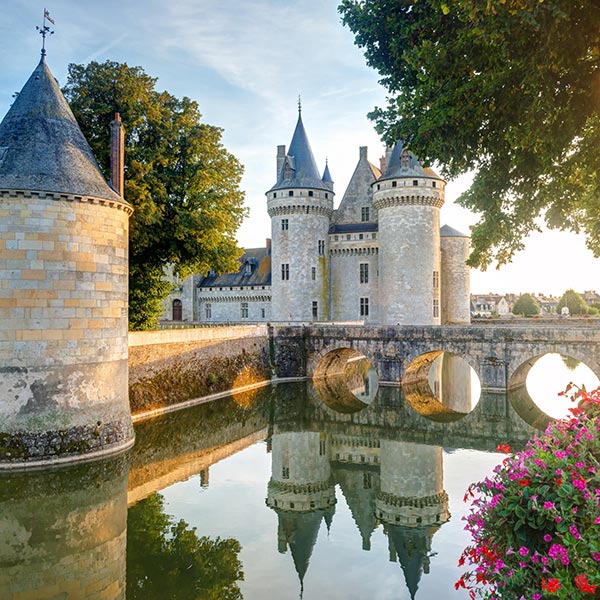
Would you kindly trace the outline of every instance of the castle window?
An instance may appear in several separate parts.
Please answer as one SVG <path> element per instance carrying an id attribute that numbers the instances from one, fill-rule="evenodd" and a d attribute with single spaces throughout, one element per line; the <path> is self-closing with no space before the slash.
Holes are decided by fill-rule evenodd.
<path id="1" fill-rule="evenodd" d="M 205 316 L 206 320 L 210 320 L 212 317 L 212 308 L 210 303 L 207 303 L 205 306 Z"/>
<path id="2" fill-rule="evenodd" d="M 276 198 L 277 197 L 277 193 L 275 191 L 273 194 L 273 198 Z"/>
<path id="3" fill-rule="evenodd" d="M 326 200 L 328 198 L 328 194 L 326 191 L 325 196 Z"/>
<path id="4" fill-rule="evenodd" d="M 347 233 L 346 238 L 348 241 L 351 240 L 351 236 L 352 235 L 348 234 Z"/>
<path id="5" fill-rule="evenodd" d="M 372 239 L 376 239 L 376 233 L 372 233 Z"/>
<path id="6" fill-rule="evenodd" d="M 310 197 L 314 196 L 314 192 L 311 190 L 308 191 L 308 196 Z"/>
<path id="7" fill-rule="evenodd" d="M 433 289 L 435 290 L 439 288 L 440 279 L 439 276 L 439 271 L 433 271 Z"/>
<path id="8" fill-rule="evenodd" d="M 392 181 L 392 187 L 397 187 L 397 181 Z"/>
<path id="9" fill-rule="evenodd" d="M 371 489 L 372 487 L 372 474 L 369 472 L 364 472 L 363 475 L 363 489 Z"/>
<path id="10" fill-rule="evenodd" d="M 266 318 L 266 310 L 265 308 L 261 308 L 261 318 L 264 319 Z"/>
<path id="11" fill-rule="evenodd" d="M 181 300 L 177 299 L 175 299 L 172 303 L 172 320 L 175 321 L 181 321 L 182 319 L 182 304 Z"/>
<path id="12" fill-rule="evenodd" d="M 246 302 L 242 302 L 241 305 L 241 318 L 243 319 L 247 319 L 249 311 L 248 310 L 248 303 Z"/>
<path id="13" fill-rule="evenodd" d="M 325 254 L 325 241 L 323 240 L 319 240 L 318 243 L 318 254 L 321 256 Z"/>
<path id="14" fill-rule="evenodd" d="M 434 181 L 432 181 L 432 187 L 436 187 L 436 182 Z"/>
<path id="15" fill-rule="evenodd" d="M 244 275 L 247 276 L 248 276 L 252 274 L 252 265 L 250 262 L 246 262 L 245 265 L 245 270 Z"/>
<path id="16" fill-rule="evenodd" d="M 419 181 L 417 180 L 413 180 L 413 186 L 417 186 L 419 185 Z"/>
<path id="17" fill-rule="evenodd" d="M 367 263 L 360 263 L 359 266 L 360 283 L 368 283 L 369 281 L 369 264 Z"/>
<path id="18" fill-rule="evenodd" d="M 318 303 L 317 301 L 313 301 L 312 304 L 312 316 L 314 319 L 318 318 Z"/>
<path id="19" fill-rule="evenodd" d="M 285 263 L 281 264 L 281 279 L 285 281 L 290 279 L 289 278 L 289 265 L 288 263 Z"/>
<path id="20" fill-rule="evenodd" d="M 369 298 L 360 298 L 360 317 L 364 317 L 369 315 Z"/>
<path id="21" fill-rule="evenodd" d="M 289 228 L 289 219 L 285 218 L 281 220 L 281 230 L 283 231 L 287 231 Z"/>
<path id="22" fill-rule="evenodd" d="M 434 299 L 433 302 L 433 317 L 435 318 L 439 317 L 439 301 L 438 299 Z"/>
<path id="23" fill-rule="evenodd" d="M 290 197 L 294 195 L 294 193 L 291 189 L 288 193 L 288 197 L 289 195 Z"/>
<path id="24" fill-rule="evenodd" d="M 369 212 L 369 207 L 362 207 L 361 210 L 361 221 L 364 222 L 369 221 L 370 216 Z"/>
<path id="25" fill-rule="evenodd" d="M 360 234 L 359 235 L 359 240 L 363 240 L 364 236 L 362 233 Z"/>
<path id="26" fill-rule="evenodd" d="M 316 267 L 312 267 L 311 270 L 311 278 L 314 282 L 316 279 Z"/>
<path id="27" fill-rule="evenodd" d="M 380 186 L 381 188 L 380 184 L 377 184 L 377 190 L 380 190 Z"/>
<path id="28" fill-rule="evenodd" d="M 319 450 L 319 454 L 320 456 L 324 456 L 326 453 L 326 440 L 324 439 L 320 439 Z"/>
<path id="29" fill-rule="evenodd" d="M 290 476 L 290 472 L 289 467 L 282 467 L 282 479 L 289 479 Z"/>
<path id="30" fill-rule="evenodd" d="M 335 241 L 338 241 L 339 237 L 338 235 L 335 235 L 334 238 Z"/>

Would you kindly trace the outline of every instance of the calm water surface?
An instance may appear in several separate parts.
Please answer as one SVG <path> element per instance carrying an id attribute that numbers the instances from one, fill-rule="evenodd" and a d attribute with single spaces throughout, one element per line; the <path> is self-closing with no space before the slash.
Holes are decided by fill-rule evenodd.
<path id="1" fill-rule="evenodd" d="M 90 598 L 272 599 L 466 599 L 453 585 L 460 575 L 456 562 L 468 539 L 462 519 L 468 509 L 462 500 L 467 485 L 486 476 L 503 457 L 493 450 L 499 442 L 521 447 L 544 422 L 543 413 L 524 392 L 510 397 L 482 394 L 472 382 L 429 382 L 429 386 L 408 390 L 378 385 L 370 372 L 355 365 L 344 381 L 281 385 L 241 394 L 139 424 L 134 451 L 118 460 L 35 473 L 0 476 L 0 599 Z M 437 365 L 438 372 L 448 372 L 448 365 Z M 574 367 L 566 365 L 567 381 Z"/>

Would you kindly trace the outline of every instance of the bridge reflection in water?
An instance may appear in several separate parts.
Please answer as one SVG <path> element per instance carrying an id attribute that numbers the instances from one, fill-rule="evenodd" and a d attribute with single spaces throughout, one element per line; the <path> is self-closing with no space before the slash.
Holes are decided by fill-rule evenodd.
<path id="1" fill-rule="evenodd" d="M 277 532 L 273 531 L 269 542 L 281 552 L 290 552 L 300 589 L 304 585 L 320 528 L 335 530 L 334 518 L 342 494 L 365 550 L 371 549 L 373 532 L 380 528 L 387 537 L 389 559 L 398 562 L 411 598 L 416 596 L 423 577 L 431 569 L 432 543 L 435 535 L 451 517 L 443 474 L 443 447 L 494 450 L 498 443 L 510 443 L 514 448 L 524 444 L 536 430 L 515 411 L 505 395 L 483 394 L 475 405 L 470 385 L 454 383 L 435 394 L 427 378 L 430 397 L 455 414 L 452 419 L 432 419 L 417 412 L 400 387 L 378 386 L 373 369 L 352 357 L 341 377 L 307 383 L 278 385 L 259 390 L 251 397 L 223 399 L 138 424 L 136 446 L 125 459 L 36 473 L 15 473 L 0 476 L 0 595 L 4 598 L 125 598 L 126 522 L 127 505 L 133 505 L 172 485 L 201 473 L 200 483 L 210 489 L 209 471 L 217 462 L 265 439 L 271 456 L 271 476 L 264 484 L 265 503 L 277 518 Z M 240 581 L 245 598 L 255 597 Z M 142 560 L 143 548 L 135 548 L 136 560 Z M 345 573 L 331 572 L 332 584 Z M 323 590 L 311 590 L 317 598 L 327 596 Z M 162 589 L 168 589 L 170 575 L 165 574 Z M 458 389 L 463 395 L 457 402 L 453 395 Z M 284 596 L 272 589 L 272 598 Z M 439 583 L 450 590 L 452 582 Z M 172 585 L 183 585 L 180 577 Z"/>

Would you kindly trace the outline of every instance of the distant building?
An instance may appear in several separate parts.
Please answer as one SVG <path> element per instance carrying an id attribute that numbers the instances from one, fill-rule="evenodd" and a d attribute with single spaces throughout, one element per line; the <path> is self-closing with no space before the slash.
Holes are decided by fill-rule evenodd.
<path id="1" fill-rule="evenodd" d="M 319 174 L 300 113 L 290 147 L 278 146 L 276 160 L 276 182 L 267 193 L 267 207 L 272 227 L 272 241 L 266 247 L 246 250 L 236 274 L 197 276 L 176 283 L 165 305 L 164 321 L 183 320 L 208 323 L 231 321 L 356 321 L 397 325 L 433 325 L 469 322 L 469 269 L 466 264 L 470 238 L 448 226 L 440 227 L 439 211 L 444 202 L 445 181 L 429 168 L 424 168 L 416 157 L 398 142 L 381 160 L 379 168 L 368 161 L 366 147 L 360 148 L 358 162 L 339 207 L 334 209 L 334 185 L 328 166 Z"/>
<path id="2" fill-rule="evenodd" d="M 514 300 L 509 302 L 508 298 L 503 295 L 489 293 L 485 295 L 471 295 L 471 317 L 478 317 L 505 316 L 511 313 L 512 307 Z"/>

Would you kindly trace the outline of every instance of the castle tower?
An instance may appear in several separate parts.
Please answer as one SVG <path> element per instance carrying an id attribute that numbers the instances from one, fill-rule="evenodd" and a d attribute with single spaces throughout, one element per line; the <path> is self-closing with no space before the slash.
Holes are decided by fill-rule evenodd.
<path id="1" fill-rule="evenodd" d="M 384 439 L 381 443 L 381 458 L 380 481 L 381 490 L 376 499 L 376 516 L 384 525 L 384 529 L 388 537 L 390 560 L 400 562 L 411 597 L 415 598 L 421 575 L 429 572 L 429 557 L 433 535 L 441 525 L 449 519 L 448 497 L 443 488 L 443 460 L 441 447 L 432 446 Z"/>
<path id="2" fill-rule="evenodd" d="M 386 163 L 386 171 L 373 185 L 373 206 L 378 210 L 379 226 L 379 283 L 380 323 L 394 325 L 440 325 L 440 236 L 439 211 L 444 201 L 445 182 L 430 169 L 424 169 L 416 157 L 398 142 Z"/>
<path id="3" fill-rule="evenodd" d="M 316 432 L 287 432 L 273 435 L 271 444 L 272 456 L 272 475 L 268 485 L 267 506 L 275 510 L 278 516 L 278 551 L 284 553 L 290 549 L 302 590 L 305 575 L 323 519 L 329 529 L 332 520 L 336 502 L 334 485 L 329 460 L 329 447 L 327 435 Z"/>
<path id="4" fill-rule="evenodd" d="M 444 224 L 441 230 L 441 315 L 442 323 L 453 324 L 470 324 L 470 269 L 466 262 L 470 253 L 470 237 Z"/>
<path id="5" fill-rule="evenodd" d="M 287 155 L 284 146 L 278 146 L 277 163 L 278 174 L 276 183 L 267 193 L 267 205 L 272 227 L 272 319 L 276 321 L 298 320 L 302 321 L 329 320 L 329 271 L 328 266 L 329 244 L 328 233 L 333 207 L 333 182 L 327 165 L 322 178 L 319 174 L 303 123 L 299 106 L 298 120 Z"/>
<path id="6" fill-rule="evenodd" d="M 108 186 L 43 55 L 41 60 L 0 125 L 0 281 L 0 466 L 28 465 L 32 463 L 89 458 L 126 449 L 134 442 L 128 399 L 128 368 L 127 307 L 128 279 L 128 219 L 133 209 Z"/>

